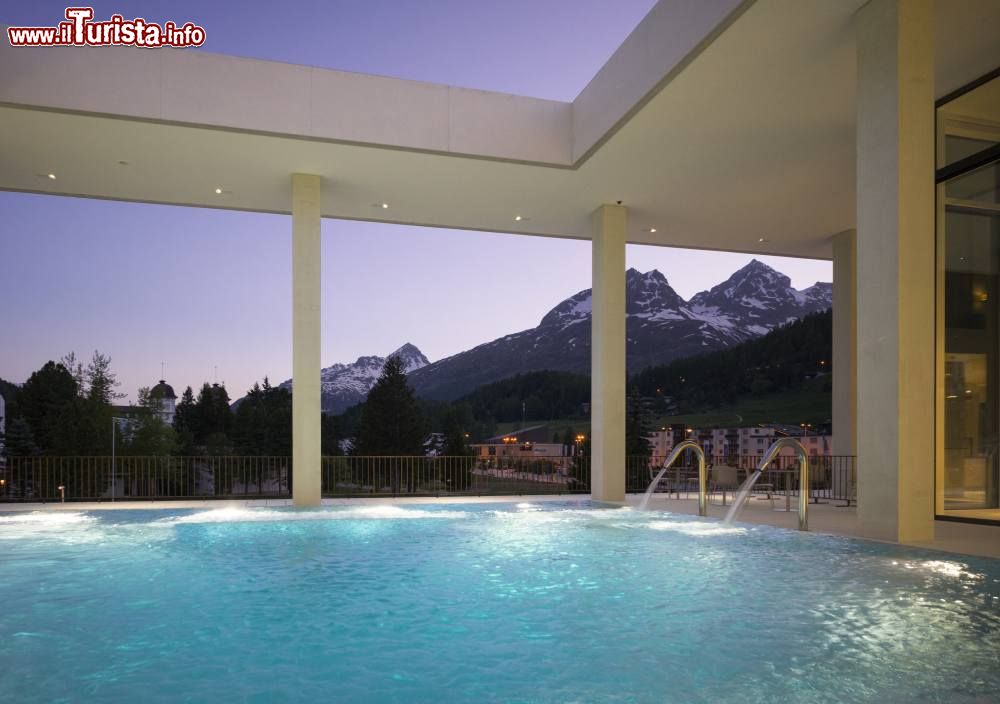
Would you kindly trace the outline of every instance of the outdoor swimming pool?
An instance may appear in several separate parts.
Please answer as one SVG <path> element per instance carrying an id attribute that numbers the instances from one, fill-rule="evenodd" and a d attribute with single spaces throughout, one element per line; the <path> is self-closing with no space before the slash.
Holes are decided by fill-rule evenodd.
<path id="1" fill-rule="evenodd" d="M 0 702 L 447 702 L 712 702 L 997 701 L 1000 696 L 1000 562 L 761 527 L 726 527 L 716 521 L 659 513 L 593 508 L 585 503 L 349 506 L 302 512 L 280 509 L 0 513 Z"/>

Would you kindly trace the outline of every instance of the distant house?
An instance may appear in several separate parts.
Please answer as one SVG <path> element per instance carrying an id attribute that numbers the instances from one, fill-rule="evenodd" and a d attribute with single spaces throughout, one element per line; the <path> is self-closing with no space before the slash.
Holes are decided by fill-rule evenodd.
<path id="1" fill-rule="evenodd" d="M 678 443 L 685 439 L 694 440 L 701 446 L 710 462 L 716 464 L 731 461 L 735 458 L 750 458 L 762 456 L 776 439 L 782 437 L 795 437 L 803 446 L 810 456 L 824 456 L 832 454 L 832 435 L 812 432 L 808 427 L 772 425 L 700 429 L 674 425 L 649 434 L 647 438 L 650 443 L 654 460 L 666 457 Z M 783 448 L 780 456 L 789 457 L 794 455 L 792 448 Z"/>
<path id="2" fill-rule="evenodd" d="M 154 409 L 161 420 L 168 426 L 172 426 L 176 412 L 176 394 L 171 386 L 161 379 L 158 384 L 150 389 L 150 400 L 159 402 L 159 407 Z M 123 436 L 130 436 L 134 429 L 136 411 L 138 407 L 131 404 L 127 405 L 113 405 L 114 416 L 119 418 L 118 427 Z"/>
<path id="3" fill-rule="evenodd" d="M 508 433 L 485 439 L 482 443 L 472 444 L 473 453 L 477 458 L 486 459 L 508 458 L 513 459 L 549 459 L 568 458 L 573 455 L 576 446 L 550 442 L 552 435 L 547 425 L 537 425 L 513 430 Z"/>
<path id="4" fill-rule="evenodd" d="M 150 391 L 150 398 L 155 399 L 160 401 L 160 409 L 158 413 L 165 424 L 169 425 L 173 425 L 176 409 L 176 401 L 177 397 L 172 387 L 162 379 Z"/>

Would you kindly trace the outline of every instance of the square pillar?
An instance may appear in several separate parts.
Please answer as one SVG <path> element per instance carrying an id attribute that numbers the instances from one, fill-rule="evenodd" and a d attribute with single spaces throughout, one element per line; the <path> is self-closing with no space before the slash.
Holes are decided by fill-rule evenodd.
<path id="1" fill-rule="evenodd" d="M 292 179 L 292 254 L 293 312 L 293 423 L 292 443 L 293 463 L 293 502 L 296 507 L 320 506 L 321 500 L 321 285 L 321 221 L 320 210 L 321 178 L 315 175 L 293 174 Z"/>
<path id="2" fill-rule="evenodd" d="M 858 514 L 861 531 L 868 537 L 904 542 L 928 541 L 934 538 L 934 354 L 935 350 L 934 171 L 934 9 L 932 0 L 870 0 L 856 15 L 858 74 L 857 107 L 857 375 Z"/>
<path id="3" fill-rule="evenodd" d="M 832 367 L 832 408 L 833 442 L 832 453 L 836 456 L 854 456 L 857 451 L 856 434 L 857 384 L 856 367 L 857 363 L 856 256 L 856 230 L 849 230 L 833 236 L 833 284 Z"/>
<path id="4" fill-rule="evenodd" d="M 593 214 L 592 253 L 592 328 L 591 417 L 591 497 L 597 501 L 623 503 L 625 499 L 626 335 L 625 277 L 626 211 L 622 205 L 603 205 Z"/>

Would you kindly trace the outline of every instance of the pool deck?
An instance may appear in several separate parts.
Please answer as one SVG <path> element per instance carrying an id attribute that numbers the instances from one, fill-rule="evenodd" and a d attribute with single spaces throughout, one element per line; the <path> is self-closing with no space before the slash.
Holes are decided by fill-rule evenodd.
<path id="1" fill-rule="evenodd" d="M 993 526 L 937 520 L 935 524 L 936 539 L 929 543 L 914 543 L 914 546 L 963 554 L 995 558 L 1000 558 L 1000 526 Z M 844 507 L 843 502 L 834 502 L 809 504 L 808 520 L 810 532 L 862 538 L 858 523 L 856 507 Z M 792 512 L 772 510 L 771 501 L 754 497 L 748 502 L 739 517 L 740 522 L 768 525 L 791 529 L 797 529 L 796 500 L 791 501 Z M 677 500 L 660 494 L 653 496 L 649 505 L 650 509 L 697 515 L 697 498 Z M 709 503 L 708 517 L 722 519 L 730 508 L 719 503 Z M 643 497 L 637 494 L 627 496 L 627 504 L 636 508 Z M 785 509 L 784 496 L 775 498 L 774 509 Z"/>
<path id="2" fill-rule="evenodd" d="M 138 509 L 151 510 L 215 509 L 229 507 L 291 507 L 289 499 L 264 499 L 258 500 L 127 501 L 105 502 L 29 503 L 0 504 L 0 513 L 11 511 L 73 511 Z M 936 521 L 936 539 L 930 543 L 914 543 L 917 547 L 1000 559 L 1000 527 L 948 521 Z M 376 502 L 401 505 L 412 504 L 448 504 L 588 501 L 587 495 L 537 495 L 531 496 L 391 497 L 380 498 L 324 499 L 323 506 L 361 505 Z M 842 501 L 809 505 L 809 526 L 811 532 L 861 538 L 855 507 L 843 507 Z M 798 526 L 794 500 L 791 513 L 780 510 L 785 506 L 784 497 L 774 499 L 774 510 L 770 501 L 758 498 L 751 499 L 738 518 L 742 522 L 794 529 Z M 650 509 L 680 514 L 697 515 L 697 501 L 695 497 L 678 499 L 659 494 L 650 499 Z M 709 504 L 708 517 L 722 519 L 729 507 L 716 502 Z M 636 508 L 642 499 L 641 495 L 629 494 L 625 504 Z"/>

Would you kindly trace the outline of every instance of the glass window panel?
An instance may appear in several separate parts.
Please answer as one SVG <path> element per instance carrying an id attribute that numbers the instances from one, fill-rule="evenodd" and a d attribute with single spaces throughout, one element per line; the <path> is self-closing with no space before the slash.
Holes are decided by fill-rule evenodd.
<path id="1" fill-rule="evenodd" d="M 945 185 L 946 202 L 943 256 L 945 272 L 943 297 L 945 346 L 944 367 L 944 487 L 945 511 L 1000 508 L 1000 338 L 1000 210 L 996 206 L 997 187 L 1000 183 L 1000 164 L 992 164 L 972 173 L 957 177 Z"/>
<path id="2" fill-rule="evenodd" d="M 994 79 L 966 93 L 938 108 L 937 119 L 939 133 L 937 167 L 941 168 L 983 151 L 1000 143 L 1000 77 Z"/>
<path id="3" fill-rule="evenodd" d="M 967 204 L 975 206 L 995 206 L 1000 204 L 1000 188 L 997 176 L 998 165 L 993 163 L 949 180 L 945 186 L 945 194 L 949 205 L 958 205 Z"/>

